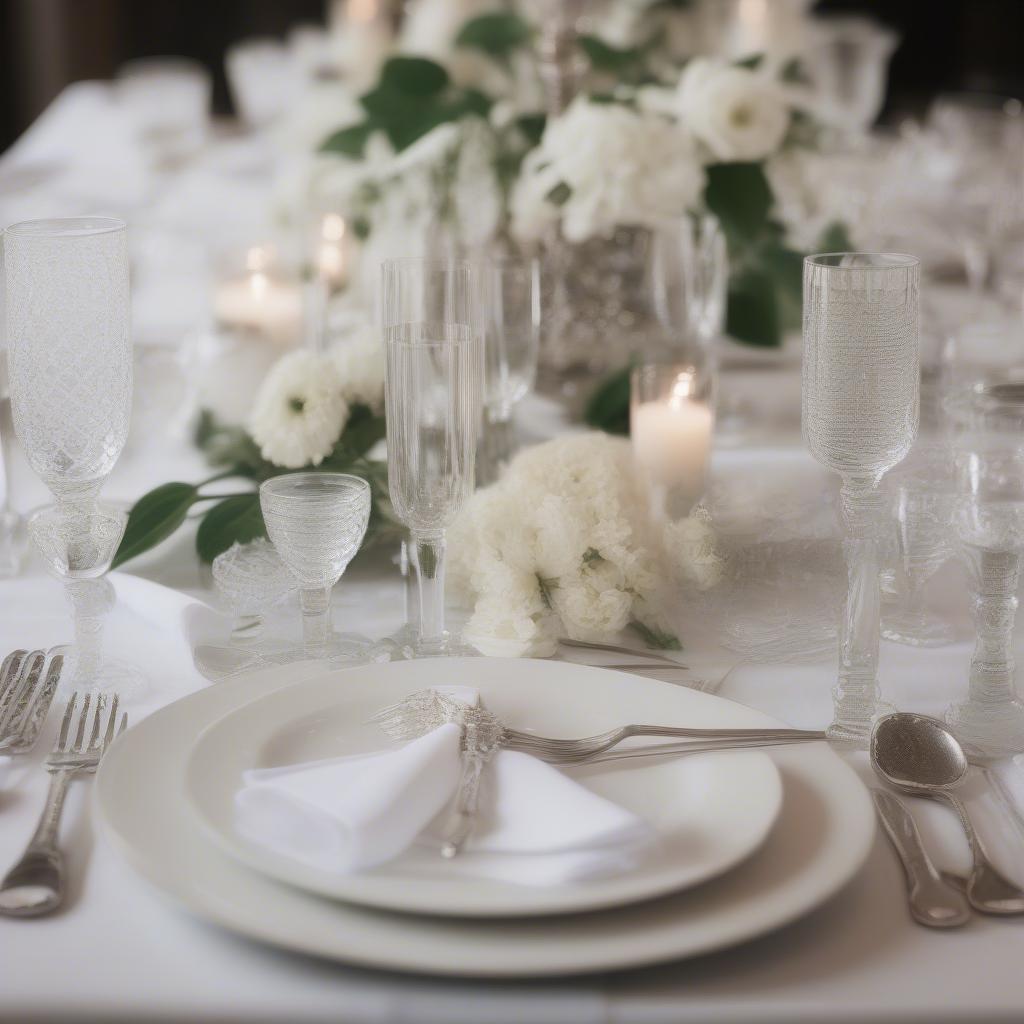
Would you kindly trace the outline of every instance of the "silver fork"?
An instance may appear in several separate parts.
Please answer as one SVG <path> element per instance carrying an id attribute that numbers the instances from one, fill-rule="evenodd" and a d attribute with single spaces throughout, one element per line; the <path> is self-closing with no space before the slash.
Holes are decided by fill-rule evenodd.
<path id="1" fill-rule="evenodd" d="M 550 738 L 507 728 L 503 732 L 502 745 L 507 748 L 532 754 L 550 763 L 563 764 L 580 763 L 612 749 L 629 737 L 664 737 L 688 741 L 684 748 L 694 751 L 781 744 L 825 739 L 825 733 L 820 731 L 772 728 L 748 729 L 708 729 L 649 725 L 628 725 L 599 734 L 576 739 Z M 636 747 L 637 756 L 642 752 L 656 752 L 656 747 Z M 675 744 L 674 748 L 683 749 L 683 744 Z"/>
<path id="2" fill-rule="evenodd" d="M 0 753 L 24 754 L 35 744 L 59 683 L 66 651 L 66 647 L 56 647 L 47 652 L 16 650 L 8 655 L 0 665 Z"/>
<path id="3" fill-rule="evenodd" d="M 0 914 L 19 917 L 38 916 L 56 909 L 63 900 L 65 875 L 63 857 L 58 846 L 59 824 L 68 785 L 76 775 L 94 773 L 103 754 L 116 735 L 125 729 L 128 715 L 123 714 L 118 726 L 119 697 L 115 694 L 109 702 L 106 695 L 86 694 L 81 703 L 76 692 L 68 702 L 55 746 L 45 765 L 51 776 L 45 805 L 36 828 L 21 858 L 0 882 Z"/>
<path id="4" fill-rule="evenodd" d="M 668 657 L 648 650 L 598 642 L 588 642 L 576 640 L 566 637 L 560 637 L 558 641 L 561 645 L 572 648 L 620 654 L 649 659 L 651 663 L 659 663 L 668 667 L 686 670 L 688 666 Z M 609 665 L 600 667 L 622 667 Z M 652 667 L 649 663 L 646 667 Z"/>

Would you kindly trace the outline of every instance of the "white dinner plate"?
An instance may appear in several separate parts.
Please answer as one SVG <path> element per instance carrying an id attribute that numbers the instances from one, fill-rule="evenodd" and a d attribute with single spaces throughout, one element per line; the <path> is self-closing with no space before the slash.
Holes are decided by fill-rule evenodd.
<path id="1" fill-rule="evenodd" d="M 616 909 L 558 917 L 503 919 L 432 918 L 377 911 L 321 898 L 271 880 L 226 856 L 196 823 L 183 788 L 186 760 L 196 738 L 207 725 L 247 702 L 302 678 L 302 667 L 292 665 L 290 674 L 274 669 L 214 685 L 149 716 L 118 739 L 102 761 L 94 791 L 98 820 L 106 837 L 141 876 L 203 918 L 239 934 L 290 950 L 362 966 L 453 976 L 532 977 L 602 972 L 689 957 L 727 947 L 773 930 L 812 910 L 840 889 L 862 867 L 874 835 L 874 813 L 866 790 L 850 767 L 822 742 L 772 748 L 770 754 L 782 776 L 784 797 L 780 816 L 761 849 L 739 868 L 688 891 Z M 746 727 L 782 724 L 759 712 L 693 690 L 610 672 L 592 694 L 597 706 L 611 693 L 629 692 L 637 719 L 655 714 Z M 487 671 L 490 662 L 477 662 L 479 672 Z M 338 688 L 345 686 L 344 673 L 337 673 Z"/>
<path id="2" fill-rule="evenodd" d="M 779 775 L 769 756 L 758 750 L 725 751 L 679 758 L 645 759 L 575 768 L 568 772 L 579 782 L 650 824 L 659 840 L 633 869 L 612 876 L 559 886 L 531 887 L 472 876 L 472 856 L 445 861 L 434 846 L 415 846 L 398 859 L 374 870 L 348 874 L 320 870 L 245 839 L 234 827 L 234 801 L 246 771 L 369 752 L 389 745 L 387 738 L 370 720 L 373 713 L 419 689 L 448 685 L 475 686 L 487 708 L 512 727 L 550 736 L 582 737 L 643 718 L 636 702 L 636 679 L 589 666 L 534 660 L 429 659 L 360 667 L 304 682 L 246 704 L 210 726 L 199 738 L 186 766 L 186 791 L 201 821 L 224 851 L 256 870 L 323 896 L 395 911 L 463 916 L 525 916 L 594 910 L 650 898 L 696 885 L 738 864 L 763 842 L 779 812 L 783 795 Z M 651 721 L 672 725 L 711 724 L 707 712 L 673 719 L 670 708 L 660 705 Z"/>

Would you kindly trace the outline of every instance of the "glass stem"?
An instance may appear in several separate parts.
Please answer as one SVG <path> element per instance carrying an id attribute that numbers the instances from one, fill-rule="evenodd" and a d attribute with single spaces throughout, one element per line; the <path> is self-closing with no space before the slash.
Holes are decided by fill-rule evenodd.
<path id="1" fill-rule="evenodd" d="M 995 710 L 1000 706 L 1015 699 L 1013 644 L 1012 636 L 1018 603 L 1017 594 L 1020 576 L 1020 557 L 1018 553 L 967 548 L 965 554 L 972 585 L 972 609 L 976 633 L 976 643 L 970 666 L 969 700 L 981 710 Z"/>
<path id="2" fill-rule="evenodd" d="M 879 692 L 877 677 L 880 636 L 880 562 L 877 529 L 880 498 L 874 477 L 852 477 L 844 479 L 841 494 L 843 520 L 846 532 L 844 547 L 848 577 L 848 590 L 840 637 L 838 681 L 834 693 L 834 720 L 828 731 L 833 738 L 863 743 L 867 738 L 877 710 Z"/>
<path id="3" fill-rule="evenodd" d="M 303 641 L 306 655 L 310 658 L 318 658 L 324 655 L 330 633 L 330 605 L 331 587 L 304 589 L 300 591 L 300 605 L 303 629 Z"/>
<path id="4" fill-rule="evenodd" d="M 72 608 L 75 662 L 74 685 L 79 688 L 88 688 L 99 684 L 103 660 L 104 611 L 102 607 L 104 584 L 109 585 L 108 581 L 98 579 L 73 581 L 65 583 L 65 591 Z"/>
<path id="5" fill-rule="evenodd" d="M 413 562 L 416 572 L 419 591 L 419 647 L 425 653 L 443 651 L 446 639 L 445 626 L 445 556 L 446 544 L 445 537 L 442 533 L 434 535 L 413 535 Z"/>

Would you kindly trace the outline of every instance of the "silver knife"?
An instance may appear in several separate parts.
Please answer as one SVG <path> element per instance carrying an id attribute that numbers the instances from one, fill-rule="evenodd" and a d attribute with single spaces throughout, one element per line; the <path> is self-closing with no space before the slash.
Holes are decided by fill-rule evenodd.
<path id="1" fill-rule="evenodd" d="M 930 928 L 948 928 L 962 926 L 970 919 L 970 908 L 965 895 L 943 880 L 924 849 L 916 824 L 903 802 L 888 791 L 873 788 L 872 795 L 879 818 L 902 863 L 906 875 L 910 913 L 917 923 Z"/>

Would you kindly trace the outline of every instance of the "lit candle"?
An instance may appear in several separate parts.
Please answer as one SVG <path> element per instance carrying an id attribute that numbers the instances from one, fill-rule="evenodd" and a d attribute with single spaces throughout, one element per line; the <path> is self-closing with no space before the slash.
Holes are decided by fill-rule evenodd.
<path id="1" fill-rule="evenodd" d="M 684 371 L 679 373 L 666 399 L 639 402 L 632 408 L 631 431 L 634 454 L 649 482 L 655 489 L 666 511 L 688 511 L 704 492 L 711 445 L 713 414 L 708 405 L 692 396 L 694 373 Z"/>
<path id="2" fill-rule="evenodd" d="M 388 10 L 382 0 L 346 0 L 341 16 L 332 17 L 332 32 L 340 65 L 347 78 L 358 88 L 366 88 L 373 84 L 383 62 L 393 43 Z"/>
<path id="3" fill-rule="evenodd" d="M 247 253 L 245 274 L 218 282 L 214 296 L 214 316 L 218 323 L 231 327 L 257 331 L 276 341 L 284 343 L 294 342 L 298 337 L 302 320 L 302 299 L 299 287 L 270 273 L 270 254 L 263 248 L 253 247 Z"/>
<path id="4" fill-rule="evenodd" d="M 344 220 L 338 213 L 328 213 L 322 220 L 317 247 L 316 270 L 320 278 L 325 281 L 332 290 L 342 288 L 348 281 L 348 263 L 346 249 L 346 225 Z"/>

